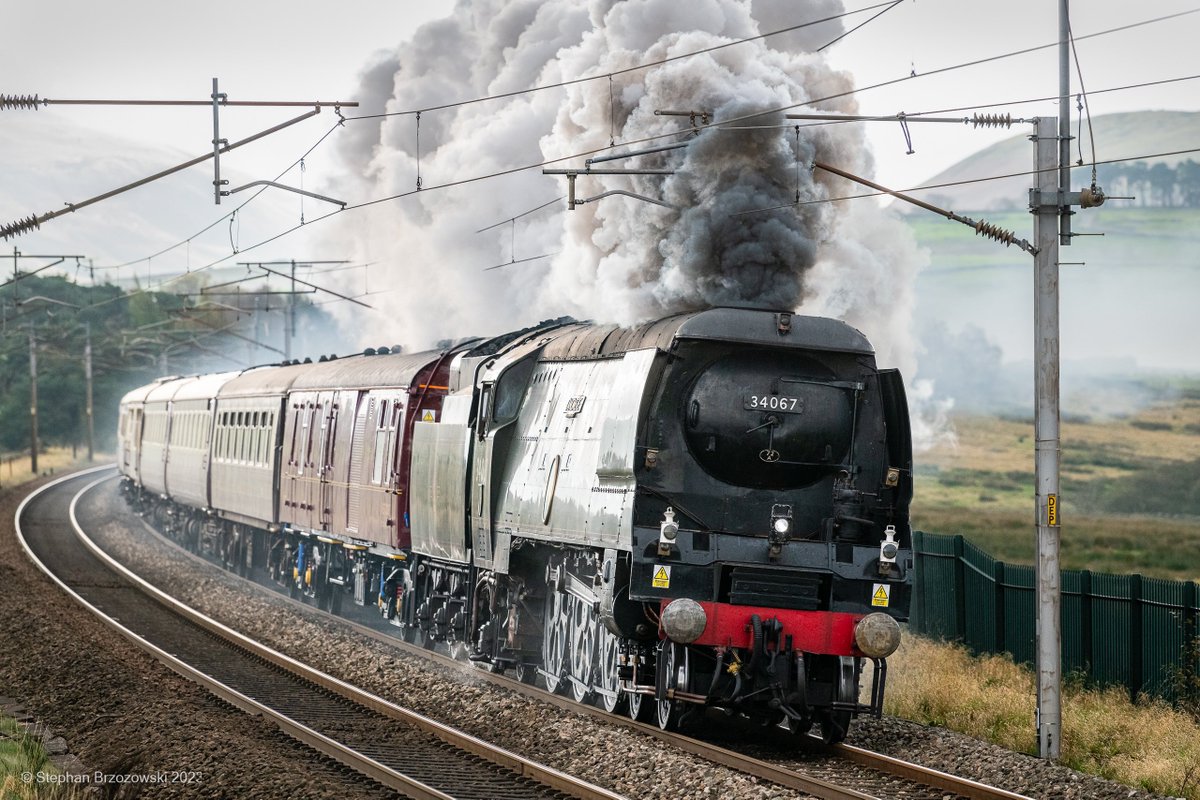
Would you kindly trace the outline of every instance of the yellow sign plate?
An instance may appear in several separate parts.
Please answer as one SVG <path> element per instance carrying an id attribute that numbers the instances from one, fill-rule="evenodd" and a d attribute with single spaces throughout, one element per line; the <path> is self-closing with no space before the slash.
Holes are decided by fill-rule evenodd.
<path id="1" fill-rule="evenodd" d="M 874 584 L 871 606 L 876 607 L 888 607 L 890 603 L 890 590 L 887 584 L 878 584 Z"/>
<path id="2" fill-rule="evenodd" d="M 670 584 L 670 576 L 671 566 L 659 565 L 656 568 L 652 577 L 652 587 L 663 589 L 669 588 Z"/>
<path id="3" fill-rule="evenodd" d="M 1053 527 L 1058 526 L 1057 509 L 1057 494 L 1051 494 L 1047 496 L 1047 525 Z"/>
<path id="4" fill-rule="evenodd" d="M 430 409 L 423 410 L 421 421 L 424 422 L 436 422 L 436 419 L 434 411 Z"/>

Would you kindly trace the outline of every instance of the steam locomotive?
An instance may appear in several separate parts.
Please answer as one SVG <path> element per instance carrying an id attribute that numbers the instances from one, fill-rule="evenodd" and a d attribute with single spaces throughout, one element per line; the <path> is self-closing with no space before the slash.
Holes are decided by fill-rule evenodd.
<path id="1" fill-rule="evenodd" d="M 368 349 L 360 355 L 253 368 L 244 372 L 160 379 L 123 397 L 119 422 L 119 458 L 125 494 L 160 529 L 242 573 L 261 571 L 334 614 L 348 602 L 375 607 L 411 641 L 437 647 L 555 691 L 673 729 L 711 707 L 835 742 L 844 737 L 853 715 L 881 713 L 888 656 L 896 649 L 911 600 L 911 440 L 903 382 L 896 370 L 879 370 L 864 335 L 840 321 L 763 310 L 716 308 L 624 328 L 557 319 L 511 333 L 415 354 Z"/>

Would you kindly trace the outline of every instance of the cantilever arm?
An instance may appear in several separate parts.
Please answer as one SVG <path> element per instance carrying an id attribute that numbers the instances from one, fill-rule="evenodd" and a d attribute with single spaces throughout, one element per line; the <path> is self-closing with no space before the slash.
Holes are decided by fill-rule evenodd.
<path id="1" fill-rule="evenodd" d="M 240 191 L 257 186 L 269 186 L 289 191 L 331 203 L 339 205 L 343 208 L 347 205 L 347 202 L 338 200 L 312 192 L 300 189 L 268 180 L 258 180 L 230 190 L 224 190 L 221 192 L 222 196 L 228 196 Z"/>

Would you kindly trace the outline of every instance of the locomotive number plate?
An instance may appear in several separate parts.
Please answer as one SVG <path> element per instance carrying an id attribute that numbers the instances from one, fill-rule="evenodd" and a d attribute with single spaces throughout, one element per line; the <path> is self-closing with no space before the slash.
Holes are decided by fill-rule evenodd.
<path id="1" fill-rule="evenodd" d="M 763 411 L 779 411 L 779 412 L 800 414 L 804 413 L 804 399 L 800 398 L 777 395 L 744 395 L 744 408 L 748 410 Z"/>

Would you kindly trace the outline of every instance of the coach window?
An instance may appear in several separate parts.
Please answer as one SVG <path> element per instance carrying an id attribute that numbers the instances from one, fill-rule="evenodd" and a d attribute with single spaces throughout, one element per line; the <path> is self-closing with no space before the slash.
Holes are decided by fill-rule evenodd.
<path id="1" fill-rule="evenodd" d="M 297 446 L 298 436 L 298 432 L 300 428 L 300 417 L 301 413 L 294 404 L 293 407 L 294 412 L 293 416 L 294 420 L 292 423 L 292 435 L 290 445 L 289 458 L 288 462 L 290 466 L 295 466 L 298 452 Z M 285 407 L 285 421 L 286 419 L 286 405 Z"/>
<path id="2" fill-rule="evenodd" d="M 389 480 L 394 480 L 397 474 L 396 470 L 399 460 L 397 451 L 401 443 L 401 431 L 404 419 L 405 407 L 403 401 L 399 399 L 394 402 L 390 422 L 390 427 L 388 445 L 388 467 L 390 475 Z"/>
<path id="3" fill-rule="evenodd" d="M 503 425 L 515 419 L 519 411 L 529 379 L 536 364 L 536 358 L 531 356 L 508 368 L 500 377 L 496 385 L 492 419 L 498 425 Z"/>
<path id="4" fill-rule="evenodd" d="M 304 475 L 305 461 L 305 453 L 308 449 L 308 435 L 310 435 L 310 424 L 312 421 L 312 415 L 306 406 L 301 403 L 298 413 L 300 422 L 300 442 L 298 447 L 296 447 L 296 475 Z"/>
<path id="5" fill-rule="evenodd" d="M 271 415 L 267 412 L 263 412 L 262 417 L 262 429 L 261 444 L 262 456 L 261 460 L 264 465 L 268 465 L 270 461 L 272 437 L 272 428 L 269 422 Z"/>
<path id="6" fill-rule="evenodd" d="M 256 438 L 255 459 L 257 464 L 262 465 L 266 464 L 265 445 L 267 439 L 265 427 L 265 412 L 260 412 L 256 414 L 256 425 L 255 432 Z"/>
<path id="7" fill-rule="evenodd" d="M 274 441 L 276 437 L 274 428 L 275 418 L 274 412 L 267 412 L 266 433 L 264 437 L 264 463 L 269 463 L 272 459 L 272 449 Z"/>
<path id="8" fill-rule="evenodd" d="M 481 389 L 479 407 L 476 418 L 476 433 L 480 439 L 484 438 L 488 431 L 488 423 L 491 415 L 493 384 L 489 383 L 485 383 Z"/>
<path id="9" fill-rule="evenodd" d="M 309 438 L 307 442 L 306 453 L 306 460 L 309 466 L 315 466 L 315 462 L 313 458 L 313 451 L 317 441 L 318 437 L 317 421 L 322 412 L 322 403 L 315 403 L 311 410 L 311 417 L 309 425 Z M 324 426 L 322 417 L 322 430 Z"/>
<path id="10" fill-rule="evenodd" d="M 234 459 L 238 461 L 244 461 L 244 441 L 243 412 L 236 412 L 234 424 Z"/>
<path id="11" fill-rule="evenodd" d="M 256 460 L 255 454 L 256 450 L 257 433 L 256 429 L 253 425 L 253 414 L 247 411 L 246 418 L 246 462 L 253 464 Z"/>
<path id="12" fill-rule="evenodd" d="M 392 402 L 388 400 L 383 400 L 378 407 L 374 448 L 374 458 L 371 482 L 376 485 L 383 483 L 384 469 L 388 447 L 389 421 Z"/>

